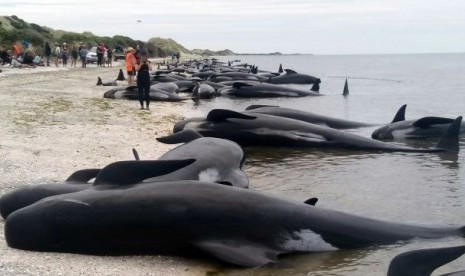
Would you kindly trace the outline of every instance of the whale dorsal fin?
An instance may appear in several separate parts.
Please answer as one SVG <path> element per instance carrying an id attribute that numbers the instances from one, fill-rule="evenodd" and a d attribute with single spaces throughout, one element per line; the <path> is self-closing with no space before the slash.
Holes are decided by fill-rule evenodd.
<path id="1" fill-rule="evenodd" d="M 278 70 L 279 73 L 283 73 L 284 71 L 281 63 Z"/>
<path id="2" fill-rule="evenodd" d="M 224 121 L 230 118 L 247 119 L 249 120 L 256 119 L 256 117 L 243 114 L 235 111 L 222 109 L 212 109 L 208 114 L 206 119 L 209 121 L 217 122 Z"/>
<path id="3" fill-rule="evenodd" d="M 458 246 L 456 247 L 414 250 L 400 254 L 393 258 L 389 266 L 387 276 L 410 276 L 431 275 L 432 272 L 438 268 L 462 256 L 465 252 L 465 246 Z"/>
<path id="4" fill-rule="evenodd" d="M 287 73 L 285 74 L 297 74 L 297 72 L 293 70 L 289 69 L 288 69 L 283 70 Z"/>
<path id="5" fill-rule="evenodd" d="M 401 121 L 405 121 L 405 111 L 407 106 L 405 103 L 404 105 L 400 107 L 393 119 L 391 123 L 393 123 Z"/>
<path id="6" fill-rule="evenodd" d="M 96 85 L 102 85 L 103 83 L 101 78 L 99 77 L 98 76 L 98 80 Z"/>
<path id="7" fill-rule="evenodd" d="M 205 241 L 195 242 L 194 245 L 200 249 L 212 255 L 217 258 L 229 263 L 247 267 L 259 267 L 271 263 L 276 262 L 278 254 L 285 253 L 273 249 L 251 243 L 242 244 L 238 241 L 218 240 L 220 241 Z"/>
<path id="8" fill-rule="evenodd" d="M 432 126 L 430 125 L 443 124 L 449 124 L 455 121 L 454 120 L 454 119 L 439 117 L 425 117 L 418 120 L 413 123 L 413 126 L 422 128 L 426 128 Z"/>
<path id="9" fill-rule="evenodd" d="M 187 143 L 197 139 L 203 137 L 201 134 L 194 130 L 190 129 L 185 129 L 181 131 L 180 131 L 168 136 L 160 137 L 156 138 L 157 141 L 167 144 Z"/>
<path id="10" fill-rule="evenodd" d="M 196 161 L 195 159 L 186 159 L 184 160 L 155 160 L 133 161 L 121 161 L 110 164 L 103 168 L 94 181 L 94 185 L 100 185 L 104 184 L 113 185 L 130 185 L 139 183 L 146 179 L 170 173 L 185 167 L 190 164 Z"/>
<path id="11" fill-rule="evenodd" d="M 248 84 L 250 83 L 238 82 L 234 82 L 232 86 L 233 88 L 240 89 L 242 87 L 251 87 L 254 85 Z"/>
<path id="12" fill-rule="evenodd" d="M 252 110 L 265 107 L 275 107 L 279 108 L 279 106 L 271 105 L 251 105 L 247 107 L 246 106 L 245 110 Z"/>
<path id="13" fill-rule="evenodd" d="M 349 95 L 348 82 L 347 78 L 346 78 L 343 90 L 343 95 L 345 96 Z"/>
<path id="14" fill-rule="evenodd" d="M 102 169 L 84 169 L 76 171 L 69 176 L 65 181 L 65 182 L 76 183 L 86 183 L 97 176 L 101 170 Z"/>
<path id="15" fill-rule="evenodd" d="M 318 201 L 318 198 L 314 198 L 316 197 L 312 198 L 311 198 L 305 201 L 303 202 L 308 205 L 315 206 Z"/>

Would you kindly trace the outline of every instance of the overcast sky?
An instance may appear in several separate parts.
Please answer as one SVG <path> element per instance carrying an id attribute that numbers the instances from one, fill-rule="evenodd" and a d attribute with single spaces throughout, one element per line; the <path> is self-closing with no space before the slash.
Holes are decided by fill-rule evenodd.
<path id="1" fill-rule="evenodd" d="M 189 49 L 197 48 L 217 50 L 228 49 L 241 53 L 265 53 L 278 51 L 288 53 L 338 54 L 415 53 L 434 53 L 465 52 L 465 0 L 444 0 L 440 1 L 422 0 L 234 0 L 183 0 L 167 1 L 151 0 L 119 1 L 97 0 L 26 0 L 22 1 L 0 0 L 0 15 L 16 15 L 28 22 L 63 30 L 80 32 L 90 31 L 97 35 L 112 36 L 118 34 L 145 41 L 154 36 L 172 38 Z"/>

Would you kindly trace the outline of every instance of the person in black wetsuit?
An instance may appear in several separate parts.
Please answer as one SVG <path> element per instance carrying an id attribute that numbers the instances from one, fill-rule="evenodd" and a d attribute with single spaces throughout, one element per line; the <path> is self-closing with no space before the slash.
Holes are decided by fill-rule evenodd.
<path id="1" fill-rule="evenodd" d="M 149 73 L 152 69 L 151 63 L 147 58 L 147 54 L 141 54 L 139 59 L 136 64 L 137 80 L 137 84 L 140 104 L 141 106 L 140 110 L 144 109 L 143 103 L 145 98 L 146 105 L 146 109 L 149 110 L 150 98 L 149 94 L 150 88 L 150 73 Z"/>

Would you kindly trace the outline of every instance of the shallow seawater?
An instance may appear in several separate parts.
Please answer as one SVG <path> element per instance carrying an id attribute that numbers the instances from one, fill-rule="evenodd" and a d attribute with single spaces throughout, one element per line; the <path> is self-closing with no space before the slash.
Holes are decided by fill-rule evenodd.
<path id="1" fill-rule="evenodd" d="M 430 226 L 465 226 L 465 158 L 463 152 L 465 148 L 465 138 L 461 137 L 460 154 L 412 153 L 388 153 L 334 149 L 253 147 L 246 149 L 247 160 L 244 167 L 249 177 L 251 189 L 284 198 L 301 202 L 313 197 L 320 198 L 316 206 L 393 222 Z M 225 60 L 240 59 L 246 63 L 258 65 L 259 69 L 276 71 L 280 63 L 286 68 L 320 77 L 322 81 L 320 97 L 265 99 L 237 99 L 219 98 L 203 102 L 194 107 L 198 113 L 205 114 L 213 108 L 226 108 L 240 111 L 250 104 L 269 104 L 295 108 L 340 118 L 377 124 L 390 122 L 401 105 L 407 104 L 406 119 L 412 119 L 428 116 L 438 116 L 454 118 L 465 113 L 464 89 L 465 83 L 465 54 L 433 54 L 427 55 L 315 56 L 242 56 L 221 58 Z M 427 248 L 464 245 L 464 238 L 449 238 L 435 241 L 418 240 L 394 245 L 376 247 L 360 250 L 351 250 L 282 256 L 280 263 L 256 269 L 242 269 L 231 267 L 220 267 L 212 274 L 225 275 L 385 275 L 390 261 L 396 255 L 409 250 Z M 465 269 L 465 256 L 437 271 L 443 273 Z M 419 147 L 433 147 L 439 139 L 429 139 L 425 141 L 399 141 L 395 143 Z M 350 131 L 369 138 L 376 126 Z M 350 95 L 346 97 L 341 96 L 345 79 L 348 78 Z"/>

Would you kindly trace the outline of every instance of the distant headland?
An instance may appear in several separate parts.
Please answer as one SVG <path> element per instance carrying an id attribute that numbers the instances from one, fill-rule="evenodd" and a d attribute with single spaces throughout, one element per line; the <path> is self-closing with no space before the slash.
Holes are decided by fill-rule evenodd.
<path id="1" fill-rule="evenodd" d="M 196 49 L 190 50 L 170 38 L 154 37 L 146 41 L 135 40 L 127 36 L 115 35 L 113 37 L 96 35 L 91 32 L 84 32 L 80 33 L 61 30 L 57 30 L 44 26 L 40 26 L 34 23 L 29 23 L 21 19 L 14 15 L 10 16 L 0 16 L 0 50 L 4 50 L 11 49 L 13 44 L 23 41 L 29 42 L 30 50 L 35 51 L 39 54 L 43 52 L 45 42 L 54 43 L 61 43 L 65 42 L 69 45 L 84 43 L 88 47 L 96 46 L 99 41 L 114 49 L 118 44 L 125 48 L 130 46 L 134 47 L 137 45 L 146 50 L 151 57 L 167 57 L 174 53 L 188 54 L 202 56 L 220 56 L 237 55 L 234 52 L 228 49 L 217 51 L 206 49 Z"/>

